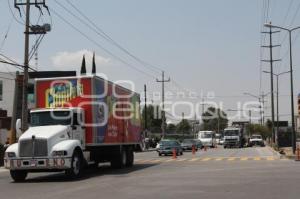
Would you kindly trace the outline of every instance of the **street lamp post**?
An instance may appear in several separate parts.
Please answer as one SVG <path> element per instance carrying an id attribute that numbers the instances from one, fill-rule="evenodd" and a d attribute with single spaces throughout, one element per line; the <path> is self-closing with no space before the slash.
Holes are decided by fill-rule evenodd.
<path id="1" fill-rule="evenodd" d="M 256 98 L 257 98 L 260 104 L 259 106 L 260 110 L 260 115 L 261 117 L 260 122 L 262 126 L 264 122 L 263 115 L 263 105 L 261 104 L 264 104 L 264 97 L 267 95 L 261 95 L 257 96 L 247 92 L 243 94 L 246 95 Z"/>
<path id="2" fill-rule="evenodd" d="M 274 73 L 272 74 L 276 76 L 276 99 L 277 97 L 276 102 L 276 111 L 277 123 L 276 127 L 277 131 L 277 135 L 278 137 L 279 125 L 279 76 L 285 74 L 289 73 L 291 71 L 288 71 L 280 73 L 276 74 Z M 271 74 L 272 73 L 268 71 L 264 71 L 262 72 L 267 73 Z"/>
<path id="3" fill-rule="evenodd" d="M 290 29 L 266 23 L 266 24 L 263 25 L 266 27 L 273 28 L 277 28 L 283 30 L 288 31 L 289 35 L 289 45 L 290 63 L 290 77 L 291 101 L 291 106 L 292 132 L 292 146 L 293 152 L 295 155 L 296 147 L 296 140 L 295 123 L 294 106 L 294 101 L 293 84 L 293 72 L 292 55 L 292 42 L 291 40 L 292 32 L 298 29 L 300 29 L 300 25 L 299 27 L 292 28 Z"/>
<path id="4" fill-rule="evenodd" d="M 234 112 L 235 110 L 235 112 L 248 111 L 245 109 L 227 109 L 227 111 L 231 111 Z M 248 110 L 249 114 L 249 123 L 250 125 L 252 121 L 251 120 L 251 110 L 250 109 Z"/>

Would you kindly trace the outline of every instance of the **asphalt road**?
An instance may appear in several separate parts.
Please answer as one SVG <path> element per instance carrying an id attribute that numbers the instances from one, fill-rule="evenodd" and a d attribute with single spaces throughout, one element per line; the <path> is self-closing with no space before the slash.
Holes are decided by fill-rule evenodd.
<path id="1" fill-rule="evenodd" d="M 296 162 L 291 160 L 281 159 L 267 147 L 263 148 L 227 149 L 220 148 L 197 152 L 194 156 L 191 152 L 186 152 L 175 160 L 171 156 L 159 157 L 156 152 L 148 152 L 136 154 L 136 162 L 134 167 L 120 170 L 113 170 L 107 165 L 102 165 L 97 169 L 88 169 L 82 179 L 77 181 L 71 181 L 65 180 L 64 175 L 60 173 L 56 174 L 30 174 L 27 181 L 23 183 L 13 183 L 7 171 L 0 169 L 0 191 L 2 198 L 42 199 L 65 198 L 119 198 L 126 199 L 141 198 L 145 199 L 168 198 L 182 198 L 186 199 L 197 198 L 248 199 L 252 198 L 275 199 L 279 198 L 300 199 L 300 162 Z"/>

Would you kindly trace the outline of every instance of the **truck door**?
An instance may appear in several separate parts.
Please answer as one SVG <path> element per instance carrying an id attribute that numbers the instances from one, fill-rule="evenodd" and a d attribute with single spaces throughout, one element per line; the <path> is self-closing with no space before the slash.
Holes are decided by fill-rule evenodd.
<path id="1" fill-rule="evenodd" d="M 85 133 L 84 120 L 83 113 L 81 112 L 76 112 L 74 113 L 73 114 L 72 132 L 72 138 L 80 141 L 81 144 L 84 149 L 85 143 Z"/>

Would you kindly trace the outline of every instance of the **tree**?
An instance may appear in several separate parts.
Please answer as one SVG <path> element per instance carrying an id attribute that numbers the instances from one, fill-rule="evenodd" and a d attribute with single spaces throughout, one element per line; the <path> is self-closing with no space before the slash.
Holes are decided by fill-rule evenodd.
<path id="1" fill-rule="evenodd" d="M 161 132 L 161 128 L 162 120 L 159 116 L 160 110 L 158 106 L 156 106 L 148 105 L 147 108 L 147 130 L 154 133 L 159 133 Z M 145 108 L 143 107 L 141 119 L 142 119 L 142 126 L 144 130 L 145 128 Z"/>
<path id="2" fill-rule="evenodd" d="M 176 132 L 176 125 L 172 123 L 171 123 L 167 125 L 167 129 L 166 129 L 168 133 L 172 133 Z"/>
<path id="3" fill-rule="evenodd" d="M 258 134 L 260 135 L 265 139 L 269 137 L 271 137 L 271 130 L 268 126 L 264 126 L 259 124 L 249 124 L 247 127 L 251 134 Z"/>
<path id="4" fill-rule="evenodd" d="M 186 119 L 182 119 L 180 123 L 177 124 L 176 128 L 176 132 L 179 133 L 186 134 L 190 133 L 191 127 L 187 120 Z"/>
<path id="5" fill-rule="evenodd" d="M 228 125 L 228 123 L 227 114 L 223 111 L 218 108 L 217 110 L 215 107 L 209 107 L 206 112 L 202 114 L 203 118 L 203 127 L 202 125 L 203 130 L 209 130 L 218 132 L 218 130 L 224 130 Z"/>

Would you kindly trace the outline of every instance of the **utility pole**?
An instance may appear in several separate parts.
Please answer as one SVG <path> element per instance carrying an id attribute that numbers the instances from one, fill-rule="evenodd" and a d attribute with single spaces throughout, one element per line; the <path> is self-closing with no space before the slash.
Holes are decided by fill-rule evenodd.
<path id="1" fill-rule="evenodd" d="M 23 84 L 22 105 L 22 131 L 24 132 L 28 127 L 28 107 L 27 98 L 28 80 L 28 76 L 29 58 L 29 34 L 30 16 L 30 0 L 27 0 L 26 3 L 26 15 L 25 30 L 24 35 L 25 33 L 25 42 L 24 61 L 24 69 L 23 80 Z"/>
<path id="2" fill-rule="evenodd" d="M 26 15 L 25 24 L 25 39 L 24 60 L 24 71 L 23 76 L 22 97 L 22 131 L 24 132 L 28 127 L 28 105 L 27 101 L 28 91 L 28 80 L 29 74 L 28 76 L 29 62 L 29 38 L 30 34 L 46 34 L 46 32 L 50 31 L 51 28 L 49 24 L 45 24 L 42 26 L 36 25 L 38 26 L 31 26 L 30 23 L 30 7 L 33 5 L 40 10 L 41 14 L 42 13 L 42 9 L 40 5 L 41 5 L 45 8 L 46 8 L 50 15 L 49 10 L 45 3 L 45 0 L 40 1 L 34 0 L 19 1 L 15 0 L 14 5 L 19 11 L 21 14 L 20 7 L 21 6 L 25 6 L 25 17 Z"/>
<path id="3" fill-rule="evenodd" d="M 164 77 L 164 71 L 162 71 L 162 78 L 161 80 L 157 79 L 156 80 L 157 82 L 162 83 L 162 127 L 161 125 L 162 131 L 162 138 L 164 138 L 165 134 L 165 119 L 164 104 L 164 96 L 165 98 L 164 91 L 164 83 L 166 82 L 170 82 L 170 78 L 166 79 Z"/>
<path id="4" fill-rule="evenodd" d="M 144 116 L 145 120 L 144 118 L 145 125 L 144 128 L 145 126 L 145 131 L 147 131 L 147 93 L 146 84 L 144 84 L 144 89 L 145 101 L 144 112 Z"/>
<path id="5" fill-rule="evenodd" d="M 275 134 L 274 121 L 275 117 L 274 108 L 274 97 L 273 72 L 273 62 L 280 61 L 280 59 L 274 60 L 273 57 L 273 49 L 274 47 L 278 47 L 281 45 L 273 45 L 272 42 L 272 34 L 280 32 L 281 31 L 272 31 L 272 27 L 270 27 L 268 32 L 263 32 L 261 33 L 268 34 L 269 34 L 269 41 L 270 45 L 268 46 L 261 46 L 270 49 L 270 59 L 268 60 L 262 60 L 262 61 L 271 63 L 270 64 L 270 78 L 271 84 L 270 82 L 271 92 L 271 103 L 272 121 L 272 143 L 275 143 Z M 271 22 L 270 23 L 271 25 Z"/>
<path id="6" fill-rule="evenodd" d="M 252 123 L 251 118 L 251 110 L 249 110 L 249 124 L 251 124 Z"/>

